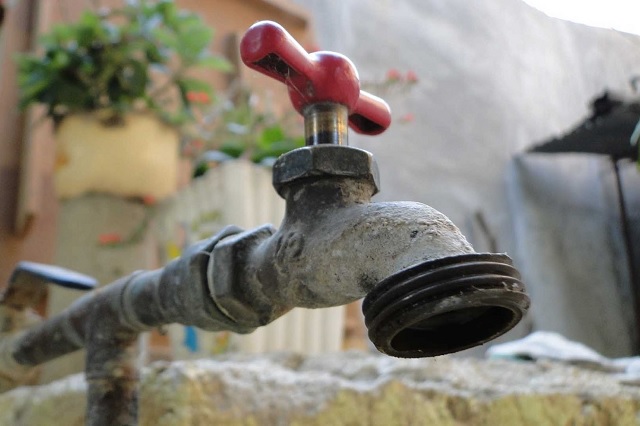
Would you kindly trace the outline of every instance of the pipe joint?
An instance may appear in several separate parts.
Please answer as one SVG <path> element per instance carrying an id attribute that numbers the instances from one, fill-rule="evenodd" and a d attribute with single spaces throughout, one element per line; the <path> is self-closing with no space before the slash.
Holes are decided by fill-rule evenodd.
<path id="1" fill-rule="evenodd" d="M 251 329 L 268 323 L 273 314 L 274 304 L 265 294 L 261 285 L 249 285 L 243 280 L 252 273 L 242 268 L 250 268 L 254 265 L 243 261 L 265 240 L 269 239 L 276 231 L 272 225 L 266 225 L 255 229 L 228 237 L 217 244 L 214 249 L 212 258 L 207 273 L 207 280 L 211 296 L 216 304 L 227 318 L 244 328 Z"/>

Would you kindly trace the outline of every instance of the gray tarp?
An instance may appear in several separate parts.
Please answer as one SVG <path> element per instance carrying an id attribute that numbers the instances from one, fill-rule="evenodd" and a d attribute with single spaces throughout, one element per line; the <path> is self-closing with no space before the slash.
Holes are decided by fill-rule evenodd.
<path id="1" fill-rule="evenodd" d="M 513 160 L 508 176 L 510 209 L 515 227 L 515 259 L 532 298 L 531 317 L 534 329 L 556 331 L 573 340 L 583 342 L 606 356 L 625 356 L 632 355 L 636 332 L 631 282 L 620 214 L 614 166 L 609 157 L 585 154 L 536 154 L 521 155 Z M 633 162 L 619 162 L 628 214 L 630 220 L 632 241 L 640 246 L 640 175 Z"/>

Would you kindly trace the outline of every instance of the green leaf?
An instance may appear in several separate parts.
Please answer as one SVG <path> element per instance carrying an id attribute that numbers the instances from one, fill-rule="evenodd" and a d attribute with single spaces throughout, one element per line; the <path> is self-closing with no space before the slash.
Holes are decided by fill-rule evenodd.
<path id="1" fill-rule="evenodd" d="M 118 77 L 122 86 L 133 99 L 143 97 L 147 87 L 148 81 L 147 65 L 140 61 L 132 60 L 119 70 Z"/>
<path id="2" fill-rule="evenodd" d="M 269 157 L 277 157 L 281 155 L 299 147 L 296 142 L 292 139 L 285 139 L 273 143 L 266 148 L 260 148 L 252 155 L 251 159 L 255 162 L 259 162 L 263 159 Z"/>
<path id="3" fill-rule="evenodd" d="M 159 1 L 156 5 L 157 10 L 163 17 L 164 21 L 166 21 L 169 25 L 173 26 L 177 23 L 178 19 L 178 9 L 173 1 L 163 0 L 165 1 Z"/>
<path id="4" fill-rule="evenodd" d="M 18 57 L 18 84 L 21 90 L 20 104 L 24 106 L 38 102 L 45 104 L 51 116 L 58 119 L 67 112 L 82 109 L 109 108 L 115 111 L 128 110 L 139 99 L 145 100 L 149 108 L 168 122 L 182 124 L 193 119 L 192 106 L 204 108 L 204 104 L 189 101 L 187 92 L 204 92 L 212 99 L 214 92 L 209 84 L 195 78 L 183 78 L 196 65 L 221 71 L 229 71 L 233 67 L 223 58 L 209 53 L 208 49 L 213 33 L 196 13 L 180 11 L 173 0 L 126 0 L 123 8 L 110 10 L 107 15 L 85 12 L 76 23 L 58 25 L 42 37 L 45 53 Z M 161 73 L 157 90 L 149 91 L 149 82 Z"/>
<path id="5" fill-rule="evenodd" d="M 267 128 L 262 131 L 258 140 L 258 147 L 266 149 L 272 145 L 285 139 L 284 131 L 279 125 L 275 125 Z"/>
<path id="6" fill-rule="evenodd" d="M 78 22 L 78 25 L 90 28 L 94 28 L 97 29 L 101 27 L 102 21 L 98 15 L 92 12 L 84 12 L 81 16 Z"/>
<path id="7" fill-rule="evenodd" d="M 209 28 L 203 27 L 192 27 L 185 31 L 177 34 L 177 47 L 178 53 L 183 61 L 188 66 L 190 66 L 197 63 L 203 52 L 208 46 L 212 37 L 212 32 Z"/>
<path id="8" fill-rule="evenodd" d="M 225 58 L 221 56 L 217 56 L 209 54 L 207 54 L 202 57 L 198 58 L 197 62 L 194 65 L 213 69 L 227 73 L 233 71 L 234 69 L 233 65 Z"/>
<path id="9" fill-rule="evenodd" d="M 47 49 L 52 47 L 61 45 L 66 43 L 70 40 L 75 39 L 75 27 L 61 24 L 56 24 L 52 29 L 50 33 L 44 35 L 39 38 L 40 43 Z"/>
<path id="10" fill-rule="evenodd" d="M 88 96 L 88 92 L 85 87 L 79 86 L 72 81 L 58 80 L 51 92 L 54 99 L 55 99 L 54 104 L 60 104 L 68 106 L 71 110 L 78 110 L 85 109 L 91 102 Z"/>
<path id="11" fill-rule="evenodd" d="M 246 149 L 245 144 L 241 140 L 234 139 L 225 141 L 220 148 L 220 151 L 235 158 L 239 157 L 243 154 Z"/>
<path id="12" fill-rule="evenodd" d="M 56 51 L 58 52 L 54 52 L 51 62 L 52 67 L 58 69 L 64 68 L 70 64 L 70 58 L 68 53 L 64 51 Z"/>
<path id="13" fill-rule="evenodd" d="M 176 35 L 172 32 L 164 28 L 158 27 L 160 28 L 155 28 L 152 32 L 153 37 L 166 48 L 174 49 L 178 49 L 178 40 Z"/>
<path id="14" fill-rule="evenodd" d="M 162 64 L 167 61 L 167 57 L 162 52 L 156 45 L 147 42 L 143 49 L 145 54 L 146 60 L 152 63 Z"/>
<path id="15" fill-rule="evenodd" d="M 187 94 L 189 90 L 184 81 L 176 81 L 176 84 L 179 90 L 180 99 L 185 110 L 190 110 L 190 102 L 188 98 Z"/>
<path id="16" fill-rule="evenodd" d="M 210 96 L 212 95 L 213 91 L 212 86 L 203 80 L 192 78 L 181 78 L 179 80 L 180 84 L 185 88 L 187 92 L 203 92 Z"/>

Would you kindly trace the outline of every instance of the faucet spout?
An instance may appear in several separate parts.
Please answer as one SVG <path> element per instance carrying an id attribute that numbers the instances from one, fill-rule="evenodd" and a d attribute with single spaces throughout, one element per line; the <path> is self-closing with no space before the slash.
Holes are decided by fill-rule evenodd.
<path id="1" fill-rule="evenodd" d="M 309 308 L 320 308 L 345 304 L 366 296 L 376 284 L 394 273 L 424 261 L 473 252 L 471 247 L 456 227 L 443 215 L 434 209 L 423 204 L 411 202 L 379 203 L 325 204 L 322 209 L 314 209 L 310 203 L 317 195 L 313 184 L 296 190 L 291 196 L 291 204 L 309 206 L 296 214 L 296 207 L 290 208 L 280 229 L 257 253 L 260 258 L 254 277 L 266 288 L 272 289 L 272 297 L 280 303 Z"/>
<path id="2" fill-rule="evenodd" d="M 363 309 L 371 340 L 383 353 L 403 357 L 432 356 L 468 348 L 496 337 L 513 327 L 522 317 L 530 302 L 509 257 L 476 254 L 455 226 L 443 215 L 427 206 L 416 203 L 370 203 L 370 197 L 378 191 L 378 171 L 370 153 L 347 146 L 347 125 L 359 133 L 371 135 L 382 133 L 391 124 L 391 111 L 384 100 L 362 91 L 355 67 L 348 58 L 333 52 L 307 53 L 285 29 L 273 22 L 264 21 L 254 24 L 244 35 L 240 47 L 241 57 L 246 66 L 287 85 L 293 106 L 305 117 L 305 138 L 307 146 L 285 154 L 274 165 L 273 186 L 287 202 L 286 215 L 280 230 L 267 227 L 225 239 L 213 251 L 213 267 L 209 270 L 210 291 L 216 303 L 232 323 L 251 328 L 268 323 L 295 306 L 316 307 L 340 305 L 366 295 Z"/>

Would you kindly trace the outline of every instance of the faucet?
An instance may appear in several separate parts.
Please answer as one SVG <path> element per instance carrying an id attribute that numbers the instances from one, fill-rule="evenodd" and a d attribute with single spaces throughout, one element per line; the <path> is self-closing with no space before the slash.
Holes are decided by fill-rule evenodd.
<path id="1" fill-rule="evenodd" d="M 348 127 L 362 134 L 377 135 L 391 125 L 390 109 L 383 100 L 360 90 L 357 71 L 350 59 L 333 52 L 308 53 L 278 24 L 265 21 L 251 26 L 240 43 L 241 58 L 248 67 L 286 84 L 294 108 L 304 116 L 306 146 L 282 155 L 273 166 L 273 187 L 286 201 L 285 217 L 279 230 L 268 224 L 249 231 L 232 226 L 188 248 L 181 257 L 154 271 L 138 271 L 79 298 L 68 308 L 59 314 L 19 332 L 0 337 L 0 373 L 16 367 L 32 367 L 85 346 L 87 350 L 86 376 L 88 385 L 87 425 L 135 424 L 137 417 L 137 372 L 133 345 L 140 333 L 173 322 L 213 331 L 226 330 L 246 334 L 297 307 L 320 308 L 346 304 L 364 297 L 363 310 L 370 339 L 380 352 L 397 357 L 426 357 L 459 351 L 488 341 L 516 326 L 530 305 L 518 272 L 506 254 L 476 253 L 450 219 L 427 205 L 411 202 L 371 203 L 371 198 L 379 189 L 379 171 L 371 153 L 348 145 Z"/>
<path id="2" fill-rule="evenodd" d="M 294 307 L 320 308 L 345 304 L 364 297 L 363 309 L 370 339 L 381 352 L 398 357 L 425 357 L 459 351 L 488 341 L 506 332 L 518 323 L 530 304 L 519 275 L 506 254 L 476 254 L 458 229 L 447 217 L 427 205 L 411 202 L 371 203 L 371 197 L 380 190 L 378 168 L 370 152 L 348 146 L 348 126 L 358 133 L 372 135 L 380 134 L 389 126 L 391 119 L 389 107 L 383 100 L 360 90 L 357 71 L 349 58 L 333 52 L 308 53 L 280 26 L 271 22 L 262 22 L 252 25 L 240 43 L 241 59 L 249 67 L 287 85 L 291 103 L 304 117 L 306 146 L 282 155 L 273 166 L 273 186 L 286 201 L 285 219 L 278 230 L 266 227 L 238 234 L 221 241 L 213 250 L 213 270 L 217 283 L 212 289 L 212 297 L 230 319 L 248 328 L 267 324 Z"/>

